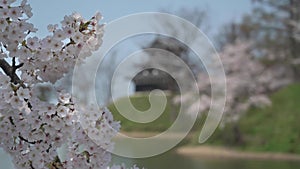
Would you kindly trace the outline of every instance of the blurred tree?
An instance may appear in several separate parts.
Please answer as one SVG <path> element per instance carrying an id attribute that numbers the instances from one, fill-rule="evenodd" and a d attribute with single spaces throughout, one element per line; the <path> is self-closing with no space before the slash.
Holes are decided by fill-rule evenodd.
<path id="1" fill-rule="evenodd" d="M 298 57 L 300 52 L 299 43 L 294 35 L 295 31 L 296 33 L 296 28 L 293 23 L 299 23 L 300 21 L 300 1 L 298 0 L 283 0 L 279 1 L 271 0 L 251 0 L 255 3 L 257 3 L 261 5 L 257 7 L 256 7 L 254 12 L 256 12 L 261 19 L 261 23 L 265 23 L 265 27 L 275 31 L 282 32 L 284 32 L 285 37 L 288 42 L 289 48 L 288 47 L 288 52 L 291 56 L 295 58 Z"/>
<path id="2" fill-rule="evenodd" d="M 223 126 L 229 123 L 233 126 L 232 131 L 234 144 L 243 144 L 243 137 L 238 125 L 238 121 L 250 107 L 261 107 L 271 105 L 271 102 L 268 97 L 269 92 L 280 87 L 290 83 L 289 77 L 283 78 L 280 73 L 280 67 L 278 71 L 274 71 L 263 65 L 258 58 L 253 56 L 251 52 L 253 46 L 251 42 L 243 41 L 237 41 L 233 44 L 227 44 L 219 54 L 223 64 L 226 77 L 226 104 L 224 108 L 223 120 L 221 126 Z M 218 77 L 209 76 L 206 72 L 202 71 L 199 75 L 198 80 L 198 85 L 200 96 L 198 100 L 192 103 L 187 113 L 187 114 L 196 113 L 202 114 L 208 111 L 211 107 L 212 102 L 211 87 L 212 84 L 218 84 L 222 83 Z M 189 103 L 199 94 L 197 93 L 189 92 L 175 98 L 175 102 L 180 103 L 181 101 Z M 213 67 L 218 65 L 213 62 L 209 66 Z"/>
<path id="3" fill-rule="evenodd" d="M 190 26 L 183 22 L 175 22 L 168 20 L 165 18 L 160 18 L 154 26 L 159 30 L 163 30 L 163 32 L 168 32 L 170 35 L 170 37 L 164 36 L 156 36 L 150 43 L 145 46 L 142 46 L 145 50 L 148 59 L 137 66 L 144 69 L 150 67 L 157 68 L 162 67 L 169 71 L 167 73 L 173 72 L 178 78 L 172 77 L 176 80 L 181 79 L 180 81 L 184 82 L 186 86 L 190 86 L 192 83 L 187 80 L 183 80 L 190 76 L 190 72 L 193 73 L 195 78 L 197 78 L 197 74 L 201 71 L 202 67 L 198 65 L 202 65 L 201 61 L 191 50 L 186 44 L 173 37 L 178 37 L 182 39 L 190 44 L 195 43 L 196 37 L 194 31 L 190 31 Z M 179 10 L 174 12 L 162 11 L 166 13 L 174 14 L 192 23 L 196 27 L 203 31 L 208 32 L 209 28 L 208 20 L 207 11 L 196 8 L 192 9 L 183 8 Z M 171 120 L 175 120 L 177 115 L 175 106 L 170 106 L 172 107 L 171 114 Z M 174 81 L 168 81 L 168 86 L 177 86 Z M 180 59 L 170 59 L 174 55 Z M 171 99 L 174 95 L 171 91 Z M 150 50 L 154 48 L 159 50 Z M 181 64 L 185 62 L 185 66 Z M 180 60 L 184 62 L 180 62 Z M 159 56 L 161 57 L 154 57 Z"/>
<path id="4" fill-rule="evenodd" d="M 161 36 L 156 36 L 152 42 L 142 48 L 146 49 L 149 48 L 161 49 L 165 51 L 169 52 L 175 55 L 181 59 L 190 69 L 195 75 L 200 72 L 200 68 L 196 62 L 201 62 L 198 57 L 193 57 L 192 52 L 188 46 L 182 42 L 177 39 L 173 38 L 174 37 L 179 37 L 183 39 L 188 42 L 193 43 L 195 39 L 195 32 L 191 31 L 187 31 L 189 25 L 187 25 L 184 23 L 175 23 L 164 18 L 160 18 L 155 26 L 159 29 L 163 29 L 171 34 L 172 37 Z M 175 12 L 166 12 L 171 14 L 173 13 L 182 18 L 190 22 L 201 30 L 207 32 L 209 27 L 208 20 L 207 11 L 201 10 L 197 8 L 191 9 L 183 8 Z M 177 72 L 180 74 L 185 75 L 186 70 L 182 70 L 182 65 L 177 65 L 170 60 L 163 59 L 162 57 L 160 61 L 161 66 L 170 68 L 173 72 Z M 158 61 L 152 61 L 151 56 L 160 54 L 157 51 L 146 50 L 149 56 L 148 60 L 137 66 L 145 67 L 152 66 Z"/>
<path id="5" fill-rule="evenodd" d="M 279 1 L 271 0 L 252 0 L 254 5 L 252 13 L 245 15 L 239 23 L 232 22 L 224 26 L 218 38 L 218 44 L 221 48 L 227 44 L 232 44 L 237 40 L 253 41 L 253 52 L 256 56 L 261 58 L 265 64 L 275 68 L 278 65 L 285 65 L 287 72 L 286 76 L 292 76 L 294 80 L 299 81 L 299 73 L 300 43 L 296 35 L 299 29 L 300 17 L 300 1 L 296 0 L 283 0 Z"/>
<path id="6" fill-rule="evenodd" d="M 284 0 L 280 1 L 272 0 L 252 0 L 254 5 L 252 13 L 244 15 L 240 22 L 231 22 L 225 25 L 218 36 L 218 45 L 221 51 L 220 53 L 225 69 L 227 80 L 227 105 L 225 109 L 225 121 L 233 121 L 233 132 L 236 143 L 241 143 L 243 139 L 235 122 L 249 107 L 261 104 L 261 103 L 270 104 L 267 96 L 271 93 L 286 85 L 295 81 L 299 81 L 299 74 L 300 42 L 295 35 L 300 31 L 300 1 L 296 0 Z M 209 108 L 208 101 L 202 101 L 202 109 Z"/>
<path id="7" fill-rule="evenodd" d="M 256 31 L 259 30 L 259 24 L 254 21 L 252 16 L 248 14 L 247 14 L 243 16 L 241 22 L 239 23 L 233 21 L 226 24 L 222 27 L 221 28 L 218 35 L 217 36 L 217 44 L 216 44 L 220 51 L 223 47 L 229 44 L 233 44 L 238 40 L 249 41 L 256 38 Z"/>

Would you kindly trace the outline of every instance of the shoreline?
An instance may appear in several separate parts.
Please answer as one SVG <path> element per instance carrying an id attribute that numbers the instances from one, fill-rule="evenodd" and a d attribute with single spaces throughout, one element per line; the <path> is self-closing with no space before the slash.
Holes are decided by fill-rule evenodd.
<path id="1" fill-rule="evenodd" d="M 180 155 L 198 158 L 196 157 L 208 158 L 212 158 L 233 159 L 246 159 L 267 160 L 273 160 L 294 161 L 300 161 L 300 154 L 293 154 L 277 152 L 259 152 L 251 151 L 245 150 L 247 151 L 236 150 L 236 149 L 219 146 L 205 145 L 184 145 L 173 149 L 174 152 Z M 123 132 L 121 133 L 130 137 L 141 138 L 143 138 L 152 137 L 160 133 L 155 132 L 143 132 L 136 131 L 132 132 Z M 175 135 L 171 137 L 169 136 L 165 139 L 169 139 L 173 137 L 178 137 L 178 135 Z M 185 137 L 189 137 L 191 135 L 189 135 Z M 115 138 L 119 138 L 118 136 Z"/>
<path id="2" fill-rule="evenodd" d="M 267 160 L 274 160 L 295 161 L 300 161 L 300 155 L 283 153 L 269 152 L 256 152 L 240 151 L 222 147 L 208 146 L 184 146 L 176 149 L 175 150 L 176 153 L 180 155 L 187 156 L 192 157 L 190 156 L 197 157 L 203 157 L 203 158 L 207 157 L 211 158 L 238 159 L 246 159 Z"/>

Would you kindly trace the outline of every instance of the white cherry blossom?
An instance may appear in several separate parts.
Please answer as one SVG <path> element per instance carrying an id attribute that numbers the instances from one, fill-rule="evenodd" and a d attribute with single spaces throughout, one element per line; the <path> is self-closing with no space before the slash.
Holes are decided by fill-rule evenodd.
<path id="1" fill-rule="evenodd" d="M 93 168 L 106 169 L 110 163 L 111 157 L 109 152 L 113 147 L 111 140 L 119 130 L 120 126 L 119 122 L 114 121 L 112 114 L 106 109 L 94 109 L 87 106 L 79 106 L 71 94 L 62 89 L 57 89 L 54 84 L 59 80 L 74 67 L 77 60 L 89 57 L 93 52 L 99 48 L 102 42 L 103 30 L 103 25 L 99 25 L 99 21 L 102 17 L 98 12 L 91 20 L 86 20 L 77 13 L 65 16 L 60 25 L 55 24 L 47 26 L 51 34 L 42 39 L 31 34 L 37 31 L 32 24 L 27 21 L 32 17 L 31 7 L 26 0 L 22 0 L 20 5 L 14 0 L 0 0 L 0 67 L 4 70 L 0 74 L 0 147 L 10 154 L 13 159 L 15 168 L 22 169 L 55 168 L 73 169 L 74 168 Z M 57 149 L 64 146 L 67 146 L 67 155 L 63 160 L 58 156 Z M 39 91 L 42 84 L 48 84 L 52 90 L 44 87 L 44 92 Z M 46 96 L 47 92 L 57 96 L 50 99 Z M 79 147 L 83 147 L 83 151 Z"/>

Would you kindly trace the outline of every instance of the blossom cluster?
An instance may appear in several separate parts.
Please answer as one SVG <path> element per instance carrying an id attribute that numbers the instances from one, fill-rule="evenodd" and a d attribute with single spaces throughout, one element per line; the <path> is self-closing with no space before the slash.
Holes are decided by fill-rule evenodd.
<path id="1" fill-rule="evenodd" d="M 98 25 L 102 15 L 98 13 L 90 19 L 86 20 L 76 13 L 64 17 L 61 26 L 57 25 L 49 25 L 48 29 L 51 35 L 41 39 L 31 34 L 38 30 L 28 20 L 32 15 L 31 8 L 26 0 L 22 0 L 18 6 L 15 0 L 0 0 L 0 65 L 3 70 L 0 75 L 0 147 L 12 156 L 15 167 L 20 169 L 57 168 L 83 168 L 100 169 L 107 168 L 111 159 L 109 151 L 113 148 L 112 137 L 115 136 L 120 127 L 119 122 L 114 121 L 111 113 L 106 109 L 94 109 L 83 106 L 79 106 L 71 94 L 54 84 L 73 68 L 78 61 L 81 62 L 99 48 L 102 42 L 103 30 L 103 25 Z M 53 88 L 55 97 L 51 101 L 47 100 L 39 90 L 41 85 L 46 83 Z M 67 147 L 65 158 L 60 158 L 57 150 L 61 147 Z"/>
<path id="2" fill-rule="evenodd" d="M 283 70 L 276 66 L 277 70 L 268 67 L 261 63 L 261 61 L 250 53 L 252 44 L 251 42 L 245 42 L 239 41 L 236 43 L 227 45 L 219 54 L 221 60 L 223 64 L 225 74 L 226 74 L 226 98 L 226 104 L 224 110 L 223 124 L 228 122 L 237 121 L 244 112 L 252 106 L 257 107 L 267 106 L 271 104 L 271 102 L 268 96 L 268 92 L 273 91 L 291 82 L 290 78 L 284 78 Z M 220 79 L 213 77 L 215 76 L 210 77 L 206 72 L 201 72 L 198 76 L 198 87 L 200 94 L 199 100 L 198 100 L 191 105 L 189 111 L 190 113 L 197 112 L 205 112 L 211 107 L 211 88 L 212 84 L 220 84 Z M 194 94 L 195 93 L 187 93 L 182 96 L 175 98 L 175 102 L 181 99 L 186 102 L 190 101 Z M 211 67 L 217 66 L 212 61 Z"/>

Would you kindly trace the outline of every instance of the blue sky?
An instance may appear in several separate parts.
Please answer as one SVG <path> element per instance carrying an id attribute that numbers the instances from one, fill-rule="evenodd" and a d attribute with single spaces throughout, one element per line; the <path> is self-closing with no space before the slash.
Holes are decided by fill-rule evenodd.
<path id="1" fill-rule="evenodd" d="M 240 19 L 241 15 L 251 10 L 251 4 L 250 0 L 149 0 L 85 0 L 75 1 L 73 0 L 28 0 L 32 7 L 34 15 L 31 20 L 39 30 L 39 35 L 43 36 L 47 34 L 46 26 L 50 23 L 57 23 L 62 20 L 63 16 L 71 13 L 75 11 L 81 13 L 84 17 L 88 18 L 98 11 L 103 14 L 105 22 L 109 22 L 120 17 L 140 12 L 154 12 L 164 10 L 176 11 L 176 9 L 185 8 L 198 8 L 207 10 L 209 15 L 209 23 L 214 33 L 220 26 L 227 22 Z"/>
<path id="2" fill-rule="evenodd" d="M 104 17 L 103 23 L 104 22 L 108 23 L 118 18 L 132 14 L 143 12 L 152 12 L 169 11 L 173 12 L 182 8 L 191 9 L 199 8 L 208 12 L 208 23 L 210 27 L 209 32 L 203 32 L 214 42 L 215 34 L 221 27 L 224 24 L 231 21 L 236 21 L 240 19 L 242 15 L 251 11 L 251 0 L 146 0 L 74 0 L 28 0 L 33 9 L 34 14 L 31 21 L 39 30 L 38 35 L 40 36 L 44 36 L 48 34 L 47 29 L 46 30 L 48 24 L 55 24 L 60 22 L 64 16 L 76 12 L 82 14 L 85 18 L 89 18 L 94 15 L 96 11 L 101 12 Z M 132 53 L 133 51 L 137 50 L 141 47 L 135 45 L 139 44 L 135 42 L 129 43 L 127 42 L 125 47 L 118 48 L 119 52 L 117 53 L 122 53 L 123 55 Z M 123 83 L 120 83 L 120 89 L 123 90 Z"/>

